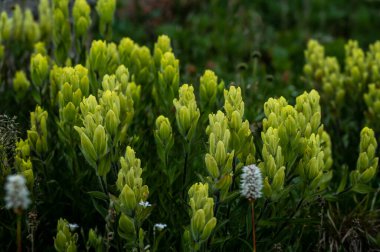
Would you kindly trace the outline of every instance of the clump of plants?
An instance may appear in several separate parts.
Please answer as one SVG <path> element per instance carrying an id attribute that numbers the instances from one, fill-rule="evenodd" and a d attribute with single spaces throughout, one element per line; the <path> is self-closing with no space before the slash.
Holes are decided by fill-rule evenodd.
<path id="1" fill-rule="evenodd" d="M 379 246 L 378 200 L 377 151 L 376 128 L 372 124 L 362 128 L 354 147 L 359 152 L 354 158 L 357 166 L 340 163 L 340 157 L 348 153 L 333 152 L 336 134 L 324 125 L 324 114 L 332 111 L 322 106 L 326 94 L 313 89 L 298 95 L 294 103 L 283 97 L 269 97 L 263 105 L 264 118 L 257 122 L 250 116 L 256 109 L 245 105 L 248 90 L 238 83 L 227 85 L 211 70 L 206 70 L 196 83 L 182 83 L 179 61 L 172 48 L 170 38 L 165 35 L 160 36 L 152 49 L 125 37 L 119 41 L 112 41 L 112 22 L 116 4 L 113 0 L 97 1 L 95 14 L 85 0 L 75 0 L 71 8 L 68 1 L 40 1 L 38 18 L 29 28 L 29 11 L 16 7 L 12 16 L 2 12 L 0 22 L 0 36 L 2 45 L 1 92 L 6 98 L 5 103 L 20 107 L 17 116 L 29 118 L 27 125 L 20 126 L 8 116 L 0 116 L 1 181 L 8 181 L 4 195 L 7 210 L 1 210 L 0 243 L 4 248 L 29 247 L 33 250 L 49 248 L 64 251 L 94 250 L 99 251 L 188 251 L 231 250 L 237 247 L 247 251 L 268 251 L 272 249 L 305 250 L 335 248 L 343 249 L 360 248 L 370 249 Z M 360 57 L 355 54 L 356 61 L 347 64 L 359 65 L 352 71 L 351 85 L 357 87 L 353 82 L 364 78 Z M 317 73 L 323 56 L 309 56 L 313 66 L 305 67 L 306 74 Z M 101 39 L 89 40 L 88 32 L 98 28 Z M 28 64 L 8 65 L 20 57 L 26 57 Z M 343 216 L 359 221 L 362 228 L 352 226 Z M 24 45 L 20 51 L 12 52 L 12 43 Z M 25 202 L 21 205 L 8 203 L 17 201 L 22 195 Z M 313 74 L 310 81 L 319 81 L 319 74 Z M 15 180 L 19 190 L 9 189 Z M 26 31 L 31 32 L 30 37 L 23 37 Z"/>

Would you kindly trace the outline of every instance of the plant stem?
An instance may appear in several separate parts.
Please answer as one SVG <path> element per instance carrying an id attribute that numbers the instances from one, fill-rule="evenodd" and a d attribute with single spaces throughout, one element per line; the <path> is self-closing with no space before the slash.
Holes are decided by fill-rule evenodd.
<path id="1" fill-rule="evenodd" d="M 254 200 L 250 200 L 251 204 L 251 211 L 252 219 L 251 217 L 252 223 L 252 231 L 253 247 L 253 252 L 256 252 L 256 245 L 255 228 L 254 211 Z"/>
<path id="2" fill-rule="evenodd" d="M 232 192 L 235 186 L 235 179 L 236 163 L 236 157 L 235 155 L 233 159 L 232 170 L 233 168 L 232 174 L 233 172 L 232 179 L 232 183 L 229 189 L 229 192 Z M 227 209 L 227 218 L 228 220 L 230 216 L 231 206 L 232 203 L 229 203 Z"/>
<path id="3" fill-rule="evenodd" d="M 187 175 L 187 171 L 188 155 L 188 151 L 189 153 L 187 146 L 185 146 L 185 157 L 184 164 L 183 181 L 183 198 L 185 198 L 186 185 Z"/>
<path id="4" fill-rule="evenodd" d="M 20 213 L 18 213 L 17 218 L 17 252 L 21 252 L 22 250 L 21 228 L 22 222 L 21 224 L 22 214 Z"/>
<path id="5" fill-rule="evenodd" d="M 104 188 L 102 180 L 100 176 L 98 175 L 96 175 L 98 179 L 99 184 L 103 192 L 107 195 L 105 188 Z"/>

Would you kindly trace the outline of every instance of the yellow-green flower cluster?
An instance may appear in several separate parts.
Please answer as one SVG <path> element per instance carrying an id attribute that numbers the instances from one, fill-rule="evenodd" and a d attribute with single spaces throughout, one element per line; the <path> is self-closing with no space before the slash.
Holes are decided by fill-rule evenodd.
<path id="1" fill-rule="evenodd" d="M 313 40 L 310 40 L 307 45 L 307 49 L 304 54 L 305 54 L 306 63 L 304 67 L 304 72 L 306 76 L 314 80 L 320 81 L 322 79 L 323 75 L 324 57 L 325 59 L 324 47 L 320 45 L 317 41 Z"/>
<path id="2" fill-rule="evenodd" d="M 328 107 L 330 113 L 337 117 L 344 113 L 344 108 L 348 104 L 355 105 L 354 108 L 360 108 L 366 104 L 367 110 L 365 113 L 368 125 L 372 126 L 377 131 L 380 127 L 378 117 L 380 105 L 380 71 L 380 42 L 376 42 L 369 46 L 369 50 L 365 53 L 359 46 L 357 41 L 350 40 L 345 46 L 345 55 L 343 73 L 340 69 L 339 63 L 335 57 L 324 57 L 323 48 L 317 41 L 311 40 L 305 53 L 306 63 L 304 67 L 304 72 L 313 83 L 315 87 L 321 91 L 321 99 Z M 356 115 L 355 111 L 349 114 Z M 362 111 L 357 112 L 362 113 Z"/>
<path id="3" fill-rule="evenodd" d="M 324 51 L 324 47 L 314 40 L 310 40 L 308 43 L 307 49 L 305 52 L 305 58 L 306 62 L 304 68 L 304 72 L 309 80 L 313 81 L 315 88 L 323 90 L 323 94 L 322 98 L 324 102 L 328 104 L 335 110 L 339 110 L 343 105 L 346 93 L 345 82 L 345 75 L 341 73 L 339 63 L 335 57 L 325 57 Z"/>
<path id="4" fill-rule="evenodd" d="M 128 81 L 128 71 L 121 66 L 117 72 L 118 76 L 112 75 L 105 75 L 102 82 L 103 90 L 98 90 L 98 99 L 92 95 L 84 99 L 80 104 L 81 117 L 83 122 L 83 127 L 74 126 L 75 130 L 79 133 L 81 140 L 81 149 L 86 159 L 92 166 L 96 168 L 99 175 L 106 175 L 110 168 L 110 163 L 114 161 L 112 155 L 105 156 L 109 151 L 116 150 L 119 144 L 125 144 L 126 140 L 126 135 L 127 129 L 133 118 L 134 112 L 132 96 L 126 93 L 129 87 L 132 94 L 139 94 L 138 86 L 129 86 Z"/>
<path id="5" fill-rule="evenodd" d="M 155 45 L 154 54 L 154 60 L 160 60 L 159 65 L 156 61 L 157 77 L 157 81 L 154 83 L 156 84 L 153 88 L 153 92 L 157 105 L 163 108 L 166 113 L 170 112 L 170 108 L 172 107 L 172 100 L 178 95 L 179 81 L 179 60 L 175 58 L 174 54 L 171 52 L 170 41 L 166 36 L 161 36 Z"/>
<path id="6" fill-rule="evenodd" d="M 229 90 L 224 90 L 224 97 L 225 101 L 224 105 L 224 109 L 226 113 L 226 117 L 228 118 L 228 123 L 231 134 L 231 147 L 235 152 L 235 156 L 241 161 L 241 165 L 246 164 L 250 164 L 255 163 L 255 147 L 253 143 L 253 137 L 250 129 L 248 120 L 243 120 L 244 114 L 244 103 L 242 98 L 241 91 L 240 87 L 230 86 Z"/>
<path id="7" fill-rule="evenodd" d="M 91 9 L 89 5 L 86 0 L 75 0 L 72 11 L 74 26 L 74 28 L 75 34 L 77 38 L 84 37 L 86 34 L 91 24 L 91 19 L 90 15 L 91 13 Z"/>
<path id="8" fill-rule="evenodd" d="M 274 194 L 278 193 L 283 189 L 284 185 L 285 174 L 284 157 L 282 153 L 282 149 L 280 145 L 280 139 L 278 133 L 278 129 L 276 128 L 269 127 L 266 131 L 261 133 L 263 143 L 262 154 L 263 159 L 259 166 L 263 172 L 264 178 L 263 184 L 264 184 L 263 190 L 266 197 L 270 197 Z"/>
<path id="9" fill-rule="evenodd" d="M 339 111 L 342 107 L 344 103 L 346 92 L 344 85 L 344 77 L 340 71 L 340 67 L 338 62 L 335 57 L 326 57 L 324 65 L 324 71 L 322 81 L 322 89 L 325 96 L 321 98 L 323 98 L 327 103 L 331 104 L 332 108 Z"/>
<path id="10" fill-rule="evenodd" d="M 194 136 L 200 114 L 199 110 L 196 103 L 193 86 L 187 84 L 183 84 L 179 90 L 179 99 L 174 98 L 173 103 L 176 110 L 176 119 L 178 128 L 181 135 L 185 138 L 186 142 L 190 142 Z"/>
<path id="11" fill-rule="evenodd" d="M 132 58 L 132 53 L 134 50 L 138 45 L 131 39 L 127 37 L 121 39 L 118 46 L 118 51 L 120 59 L 120 63 L 122 64 L 130 70 L 131 70 L 132 65 L 132 61 L 131 56 Z"/>
<path id="12" fill-rule="evenodd" d="M 39 3 L 38 7 L 39 19 L 39 25 L 41 33 L 41 38 L 45 41 L 50 41 L 52 33 L 52 19 L 53 21 L 52 10 L 51 5 L 49 0 L 40 0 Z"/>
<path id="13" fill-rule="evenodd" d="M 80 137 L 81 142 L 80 147 L 83 154 L 89 164 L 96 169 L 99 176 L 103 176 L 107 174 L 110 168 L 110 164 L 105 157 L 109 150 L 107 145 L 108 139 L 104 126 L 104 119 L 102 115 L 102 107 L 99 105 L 97 99 L 91 95 L 83 100 L 80 105 L 81 112 L 83 120 L 83 127 L 74 126 Z"/>
<path id="14" fill-rule="evenodd" d="M 264 193 L 266 197 L 276 198 L 280 195 L 281 191 L 284 186 L 285 178 L 291 174 L 295 174 L 299 176 L 307 183 L 312 190 L 325 185 L 320 182 L 326 183 L 322 178 L 330 179 L 332 175 L 330 169 L 332 165 L 331 150 L 331 142 L 329 136 L 323 129 L 323 125 L 321 125 L 321 118 L 319 100 L 319 95 L 314 89 L 309 93 L 305 93 L 297 97 L 295 106 L 288 105 L 286 100 L 282 97 L 278 99 L 274 99 L 270 98 L 264 105 L 264 112 L 266 117 L 263 121 L 263 127 L 262 138 L 263 142 L 262 157 L 263 159 L 259 166 L 262 171 L 264 179 Z"/>
<path id="15" fill-rule="evenodd" d="M 130 64 L 128 68 L 131 72 L 133 76 L 133 80 L 137 83 L 143 85 L 143 88 L 148 87 L 150 87 L 150 85 L 154 79 L 154 61 L 150 51 L 148 47 L 144 46 L 140 46 L 136 45 L 131 53 Z"/>
<path id="16" fill-rule="evenodd" d="M 45 43 L 43 42 L 38 42 L 34 44 L 34 50 L 32 55 L 41 54 L 43 56 L 47 56 L 48 54 L 47 55 L 47 50 L 45 46 Z M 51 61 L 51 59 L 48 60 Z"/>
<path id="17" fill-rule="evenodd" d="M 83 97 L 88 96 L 89 92 L 89 87 L 88 70 L 81 65 L 74 66 L 76 68 L 68 67 L 61 68 L 55 67 L 52 71 L 57 72 L 50 75 L 57 77 L 54 82 L 56 86 L 60 87 L 60 91 L 58 93 L 59 117 L 60 119 L 58 125 L 60 128 L 59 134 L 61 141 L 66 142 L 71 145 L 73 144 L 72 140 L 74 136 L 73 131 L 73 126 L 79 124 L 80 124 L 79 107 Z"/>
<path id="18" fill-rule="evenodd" d="M 96 10 L 100 18 L 100 22 L 99 27 L 100 34 L 105 35 L 108 29 L 110 29 L 113 21 L 113 18 L 116 7 L 116 0 L 98 0 L 96 6 Z"/>
<path id="19" fill-rule="evenodd" d="M 10 40 L 11 36 L 12 28 L 12 19 L 8 18 L 8 16 L 7 12 L 3 11 L 1 12 L 0 21 L 0 42 L 6 43 L 4 42 Z M 15 9 L 20 8 L 16 6 Z"/>
<path id="20" fill-rule="evenodd" d="M 141 85 L 137 85 L 134 81 L 130 81 L 130 75 L 129 71 L 124 65 L 120 65 L 116 70 L 115 74 L 117 80 L 120 85 L 120 89 L 119 87 L 118 89 L 122 90 L 123 93 L 131 97 L 135 108 L 139 107 L 140 102 L 141 98 Z"/>
<path id="21" fill-rule="evenodd" d="M 380 88 L 378 87 L 374 84 L 370 84 L 368 88 L 368 93 L 364 93 L 364 100 L 367 106 L 366 116 L 367 122 L 370 126 L 379 131 L 380 127 Z"/>
<path id="22" fill-rule="evenodd" d="M 35 111 L 30 113 L 30 115 L 31 129 L 27 131 L 28 141 L 29 145 L 31 149 L 36 155 L 40 157 L 43 155 L 47 153 L 48 149 L 47 139 L 48 135 L 47 124 L 48 112 L 44 110 L 44 109 L 37 105 Z"/>
<path id="23" fill-rule="evenodd" d="M 106 127 L 114 142 L 119 142 L 124 143 L 126 138 L 126 132 L 128 127 L 131 123 L 134 115 L 134 100 L 135 98 L 138 102 L 140 98 L 140 86 L 137 86 L 133 83 L 129 83 L 129 74 L 128 69 L 121 65 L 116 71 L 116 75 L 105 75 L 102 84 L 103 90 L 98 90 L 98 95 L 100 103 L 105 113 L 105 119 Z"/>
<path id="24" fill-rule="evenodd" d="M 211 112 L 214 110 L 217 100 L 217 99 L 218 90 L 224 90 L 224 83 L 222 80 L 218 85 L 218 79 L 214 72 L 210 70 L 206 70 L 204 74 L 200 77 L 200 85 L 199 89 L 200 105 L 202 111 L 207 111 Z"/>
<path id="25" fill-rule="evenodd" d="M 81 99 L 78 101 L 81 101 L 83 96 L 88 96 L 90 91 L 89 87 L 88 70 L 81 65 L 78 65 L 73 68 L 71 67 L 63 67 L 54 66 L 50 72 L 50 94 L 51 104 L 58 104 L 62 108 L 67 105 L 67 103 L 75 101 L 75 106 L 77 103 L 77 99 Z M 63 91 L 65 83 L 67 83 L 65 90 L 67 96 L 63 96 Z M 71 89 L 71 92 L 67 92 Z M 61 95 L 58 94 L 61 93 Z M 61 96 L 61 98 L 58 97 Z"/>
<path id="26" fill-rule="evenodd" d="M 164 54 L 168 52 L 172 52 L 172 49 L 170 39 L 169 37 L 165 35 L 162 35 L 158 37 L 157 41 L 154 45 L 154 51 L 153 56 L 155 65 L 157 70 L 160 70 L 161 66 L 162 59 Z"/>
<path id="27" fill-rule="evenodd" d="M 138 84 L 141 84 L 146 91 L 150 93 L 151 84 L 155 77 L 155 72 L 154 60 L 148 47 L 144 46 L 140 46 L 132 41 L 130 38 L 124 38 L 119 42 L 118 48 L 120 63 L 127 67 L 131 74 L 132 80 Z"/>
<path id="28" fill-rule="evenodd" d="M 30 191 L 33 191 L 34 179 L 33 167 L 30 156 L 30 148 L 28 140 L 25 141 L 21 139 L 16 143 L 15 155 L 15 159 L 14 164 L 16 169 L 18 173 L 22 174 L 25 178 L 27 182 L 28 187 Z"/>
<path id="29" fill-rule="evenodd" d="M 91 46 L 86 65 L 89 71 L 90 77 L 91 90 L 94 94 L 100 86 L 101 82 L 105 74 L 113 74 L 116 70 L 119 65 L 119 55 L 117 49 L 116 44 L 98 40 L 99 41 L 93 41 Z"/>
<path id="30" fill-rule="evenodd" d="M 372 83 L 379 84 L 380 82 L 380 41 L 376 41 L 376 42 L 370 45 L 369 44 L 369 49 L 367 52 L 367 63 L 369 74 L 369 82 Z"/>
<path id="31" fill-rule="evenodd" d="M 161 115 L 156 119 L 155 126 L 154 135 L 157 146 L 157 152 L 159 157 L 166 167 L 167 161 L 167 156 L 174 143 L 173 133 L 172 132 L 172 128 L 169 119 Z"/>
<path id="32" fill-rule="evenodd" d="M 216 225 L 217 220 L 214 216 L 214 201 L 212 197 L 208 197 L 208 184 L 196 183 L 190 188 L 188 192 L 189 196 L 189 204 L 191 208 L 190 216 L 191 216 L 190 226 L 185 231 L 184 235 L 185 243 L 189 249 L 196 251 L 200 249 L 201 244 L 208 240 L 212 232 Z"/>
<path id="33" fill-rule="evenodd" d="M 364 51 L 358 46 L 358 42 L 350 40 L 345 46 L 345 72 L 346 76 L 345 83 L 349 88 L 349 92 L 353 95 L 357 94 L 361 94 L 365 88 L 368 78 L 367 63 L 365 57 Z"/>
<path id="34" fill-rule="evenodd" d="M 52 30 L 54 49 L 54 53 L 56 62 L 60 65 L 64 65 L 69 55 L 69 51 L 71 47 L 71 30 L 69 16 L 69 10 L 68 6 L 69 2 L 68 0 L 53 0 L 53 23 Z"/>
<path id="35" fill-rule="evenodd" d="M 222 111 L 219 111 L 215 114 L 209 114 L 209 125 L 206 129 L 206 132 L 209 137 L 209 150 L 205 157 L 205 162 L 207 170 L 211 178 L 210 184 L 213 186 L 212 190 L 221 192 L 221 198 L 223 199 L 226 195 L 232 183 L 233 174 L 232 167 L 233 160 L 235 151 L 231 149 L 230 145 L 231 143 L 231 134 L 228 125 L 228 120 Z"/>
<path id="36" fill-rule="evenodd" d="M 22 71 L 17 71 L 14 78 L 13 79 L 13 88 L 15 92 L 17 99 L 19 100 L 23 98 L 28 90 L 30 86 L 30 81 L 28 80 L 26 75 L 24 71 L 20 70 Z"/>
<path id="37" fill-rule="evenodd" d="M 147 201 L 149 194 L 149 189 L 147 185 L 144 185 L 141 177 L 142 171 L 140 159 L 136 158 L 134 150 L 129 145 L 126 149 L 125 156 L 120 158 L 121 169 L 119 170 L 118 177 L 116 184 L 119 191 L 121 191 L 119 197 L 119 206 L 121 214 L 119 221 L 118 230 L 119 235 L 129 243 L 132 247 L 136 247 L 136 239 L 143 235 L 141 227 L 142 223 L 147 217 L 150 211 L 150 205 Z"/>
<path id="38" fill-rule="evenodd" d="M 23 47 L 30 47 L 36 42 L 40 39 L 40 29 L 38 23 L 34 20 L 33 15 L 31 10 L 27 8 L 23 12 L 17 3 L 14 8 L 12 17 L 8 17 L 8 15 L 5 10 L 1 13 L 0 22 L 0 42 L 3 42 L 5 44 L 16 43 Z M 13 44 L 13 48 L 15 45 Z"/>
<path id="39" fill-rule="evenodd" d="M 49 74 L 49 66 L 48 57 L 42 55 L 38 53 L 38 54 L 32 56 L 31 58 L 30 65 L 31 79 L 34 86 L 39 90 L 44 88 L 44 84 L 45 82 L 48 78 Z"/>
<path id="40" fill-rule="evenodd" d="M 371 128 L 366 127 L 362 129 L 360 137 L 360 141 L 359 156 L 357 161 L 356 170 L 351 172 L 351 183 L 354 185 L 362 183 L 369 183 L 376 175 L 379 160 L 376 156 L 377 143 L 374 132 Z"/>
<path id="41" fill-rule="evenodd" d="M 76 233 L 73 234 L 70 229 L 70 225 L 67 220 L 61 218 L 61 219 L 58 220 L 57 227 L 57 234 L 55 238 L 54 239 L 54 245 L 55 249 L 59 252 L 76 252 L 77 250 L 77 246 L 76 244 L 78 240 L 78 234 Z"/>

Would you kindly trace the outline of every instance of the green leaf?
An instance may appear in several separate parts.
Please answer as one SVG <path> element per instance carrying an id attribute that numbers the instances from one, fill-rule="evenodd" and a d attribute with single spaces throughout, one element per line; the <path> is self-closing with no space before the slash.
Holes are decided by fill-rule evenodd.
<path id="1" fill-rule="evenodd" d="M 341 181 L 337 190 L 337 194 L 338 193 L 342 192 L 345 188 L 347 183 L 348 173 L 348 168 L 349 167 L 345 166 L 343 168 L 343 175 Z"/>
<path id="2" fill-rule="evenodd" d="M 93 198 L 94 198 L 106 201 L 107 203 L 109 199 L 108 197 L 104 192 L 98 191 L 90 191 L 86 193 L 88 194 Z"/>
<path id="3" fill-rule="evenodd" d="M 100 212 L 100 215 L 104 218 L 106 218 L 108 212 L 106 208 L 100 205 L 99 202 L 98 202 L 93 198 L 91 198 L 94 208 L 96 209 L 99 214 Z"/>
<path id="4" fill-rule="evenodd" d="M 374 190 L 371 186 L 364 184 L 356 184 L 351 190 L 357 193 L 362 194 L 366 194 L 370 192 L 373 192 Z"/>

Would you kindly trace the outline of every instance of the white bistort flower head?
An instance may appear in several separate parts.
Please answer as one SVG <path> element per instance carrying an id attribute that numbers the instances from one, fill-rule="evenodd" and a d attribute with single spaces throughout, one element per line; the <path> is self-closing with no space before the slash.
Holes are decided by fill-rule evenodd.
<path id="1" fill-rule="evenodd" d="M 156 223 L 154 226 L 154 230 L 158 229 L 156 230 L 161 231 L 167 227 L 167 224 L 161 223 Z"/>
<path id="2" fill-rule="evenodd" d="M 79 225 L 75 223 L 68 223 L 67 225 L 72 233 L 74 231 L 78 228 L 79 228 Z"/>
<path id="3" fill-rule="evenodd" d="M 7 177 L 7 181 L 5 185 L 6 197 L 5 195 L 6 208 L 8 209 L 12 209 L 16 211 L 21 210 L 26 210 L 31 202 L 29 198 L 29 192 L 26 186 L 26 181 L 24 177 L 20 175 L 10 175 Z"/>
<path id="4" fill-rule="evenodd" d="M 263 185 L 261 172 L 259 168 L 256 165 L 252 164 L 253 165 L 244 166 L 242 170 L 244 171 L 241 175 L 241 186 L 240 191 L 242 195 L 250 200 L 254 200 L 261 197 L 262 195 L 262 189 Z"/>
<path id="5" fill-rule="evenodd" d="M 140 200 L 139 205 L 143 206 L 143 208 L 151 207 L 152 205 L 147 201 L 141 201 Z"/>

